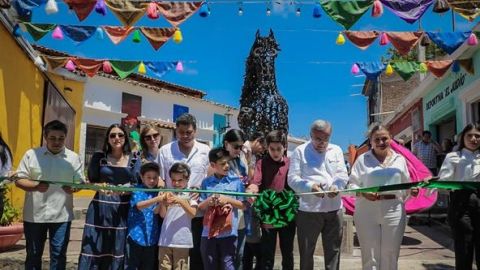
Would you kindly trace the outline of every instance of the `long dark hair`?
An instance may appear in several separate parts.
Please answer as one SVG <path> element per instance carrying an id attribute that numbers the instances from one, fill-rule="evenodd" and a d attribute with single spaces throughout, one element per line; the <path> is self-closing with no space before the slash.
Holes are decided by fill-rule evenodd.
<path id="1" fill-rule="evenodd" d="M 238 129 L 230 129 L 225 135 L 223 141 L 224 149 L 225 147 L 225 142 L 231 143 L 240 141 L 245 142 L 245 137 L 246 137 L 243 131 Z"/>
<path id="2" fill-rule="evenodd" d="M 2 167 L 0 169 L 4 167 L 2 166 L 6 166 L 8 159 L 12 159 L 12 155 L 11 151 L 9 147 L 3 139 L 1 133 L 0 134 L 0 158 Z"/>
<path id="3" fill-rule="evenodd" d="M 476 129 L 480 131 L 480 123 L 471 123 L 466 126 L 465 127 L 460 134 L 460 138 L 458 143 L 458 151 L 461 151 L 464 147 L 465 149 L 464 137 L 465 139 L 465 134 L 471 130 Z M 479 149 L 474 149 L 477 150 Z"/>
<path id="4" fill-rule="evenodd" d="M 107 154 L 111 153 L 112 149 L 112 148 L 109 143 L 109 137 L 110 133 L 113 128 L 119 128 L 124 133 L 125 137 L 123 148 L 123 153 L 126 154 L 130 154 L 131 152 L 131 148 L 129 140 L 128 135 L 124 127 L 119 124 L 112 124 L 107 130 L 105 136 L 104 144 L 102 149 L 105 154 Z"/>

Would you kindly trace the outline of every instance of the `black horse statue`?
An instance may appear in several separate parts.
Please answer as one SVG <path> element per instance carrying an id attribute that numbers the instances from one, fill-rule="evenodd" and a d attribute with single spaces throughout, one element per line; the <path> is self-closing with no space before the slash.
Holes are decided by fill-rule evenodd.
<path id="1" fill-rule="evenodd" d="M 272 29 L 267 37 L 260 36 L 260 32 L 257 29 L 256 37 L 246 62 L 246 70 L 240 103 L 240 111 L 238 117 L 238 122 L 240 127 L 245 133 L 250 138 L 255 132 L 260 131 L 266 134 L 273 130 L 281 130 L 288 134 L 288 106 L 286 101 L 280 94 L 276 84 L 275 69 L 275 58 L 280 50 L 275 38 Z"/>

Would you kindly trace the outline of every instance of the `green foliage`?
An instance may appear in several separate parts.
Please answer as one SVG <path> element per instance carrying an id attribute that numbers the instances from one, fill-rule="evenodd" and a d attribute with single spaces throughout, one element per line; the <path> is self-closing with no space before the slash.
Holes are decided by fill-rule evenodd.
<path id="1" fill-rule="evenodd" d="M 386 62 L 391 61 L 418 61 L 418 50 L 415 48 L 411 50 L 408 54 L 404 56 L 399 54 L 397 50 L 393 47 L 389 47 L 385 56 L 382 57 L 382 61 Z M 425 47 L 425 60 L 437 60 L 442 57 L 446 55 L 446 53 L 435 45 L 432 41 L 430 44 Z"/>
<path id="2" fill-rule="evenodd" d="M 0 192 L 3 198 L 4 208 L 3 214 L 0 219 L 0 226 L 8 226 L 12 224 L 13 222 L 17 221 L 20 215 L 20 211 L 12 205 L 8 197 L 9 196 L 5 196 L 7 192 L 6 191 L 10 189 L 8 188 L 0 188 Z"/>

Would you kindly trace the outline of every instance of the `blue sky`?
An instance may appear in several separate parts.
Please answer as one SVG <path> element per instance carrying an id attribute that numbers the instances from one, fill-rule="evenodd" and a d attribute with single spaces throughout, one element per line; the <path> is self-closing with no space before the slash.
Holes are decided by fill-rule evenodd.
<path id="1" fill-rule="evenodd" d="M 89 58 L 157 61 L 184 60 L 185 73 L 170 72 L 161 79 L 201 90 L 207 93 L 207 99 L 238 107 L 245 71 L 245 61 L 258 28 L 264 36 L 272 29 L 281 49 L 276 61 L 276 73 L 278 89 L 288 102 L 289 110 L 290 133 L 296 136 L 307 136 L 310 122 L 319 118 L 329 120 L 334 126 L 332 142 L 338 144 L 345 150 L 349 144 L 359 144 L 363 142 L 366 129 L 366 98 L 357 94 L 361 92 L 364 77 L 350 75 L 351 64 L 357 61 L 378 61 L 390 46 L 380 46 L 377 41 L 364 52 L 347 41 L 344 46 L 337 46 L 334 41 L 342 27 L 336 23 L 322 11 L 322 16 L 319 20 L 312 17 L 313 4 L 301 4 L 301 16 L 296 16 L 295 12 L 296 6 L 290 5 L 290 1 L 280 1 L 282 4 L 273 4 L 272 16 L 266 16 L 266 3 L 243 4 L 244 16 L 238 16 L 238 1 L 210 3 L 211 13 L 209 17 L 203 18 L 196 14 L 180 26 L 184 40 L 180 45 L 170 41 L 156 52 L 142 35 L 141 44 L 131 43 L 131 36 L 117 46 L 113 45 L 109 39 L 99 40 L 94 37 L 76 46 L 68 37 L 61 41 L 54 40 L 47 34 L 38 44 L 54 49 Z M 85 21 L 79 22 L 75 15 L 67 9 L 66 4 L 59 2 L 60 13 L 46 16 L 42 8 L 34 9 L 33 23 L 50 23 L 84 25 L 122 25 L 111 13 L 104 17 L 93 12 Z M 369 10 L 351 29 L 353 30 L 415 31 L 420 27 L 418 23 L 410 25 L 386 9 L 381 18 L 372 18 Z M 432 12 L 430 8 L 420 21 L 425 31 L 452 31 L 451 13 L 440 15 Z M 162 19 L 150 20 L 145 16 L 135 25 L 144 26 L 169 27 L 169 23 Z M 456 14 L 456 31 L 470 30 L 475 23 L 470 23 Z"/>

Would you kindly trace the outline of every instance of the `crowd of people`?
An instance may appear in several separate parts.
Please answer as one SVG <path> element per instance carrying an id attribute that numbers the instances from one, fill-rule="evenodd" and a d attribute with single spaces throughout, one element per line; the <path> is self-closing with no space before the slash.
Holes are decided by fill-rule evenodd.
<path id="1" fill-rule="evenodd" d="M 27 256 L 25 262 L 25 269 L 41 269 L 43 251 L 48 234 L 50 255 L 50 269 L 65 269 L 71 222 L 73 218 L 73 193 L 77 191 L 69 183 L 84 183 L 100 186 L 87 209 L 78 269 L 226 269 L 230 270 L 273 269 L 278 239 L 282 258 L 282 270 L 294 269 L 293 244 L 297 234 L 301 270 L 314 269 L 314 253 L 318 238 L 322 237 L 325 269 L 340 269 L 340 254 L 343 231 L 343 212 L 340 191 L 347 188 L 379 186 L 411 182 L 405 158 L 390 148 L 392 137 L 387 128 L 377 124 L 369 132 L 370 150 L 358 157 L 348 174 L 341 148 L 329 142 L 334 127 L 327 121 L 317 120 L 311 124 L 309 141 L 299 146 L 287 157 L 287 134 L 277 130 L 247 138 L 241 130 L 231 129 L 224 135 L 222 147 L 212 149 L 196 140 L 196 120 L 193 115 L 184 114 L 176 119 L 175 140 L 160 147 L 160 131 L 154 126 L 143 127 L 140 133 L 141 152 L 132 151 L 126 130 L 119 124 L 111 125 L 107 130 L 102 151 L 94 154 L 89 163 L 86 178 L 79 155 L 65 147 L 66 125 L 56 120 L 45 124 L 43 134 L 45 146 L 28 150 L 23 157 L 16 171 L 16 185 L 26 191 L 23 214 Z M 406 225 L 405 200 L 406 196 L 417 196 L 419 189 L 398 191 L 358 193 L 354 218 L 361 249 L 363 269 L 397 269 L 401 242 Z M 480 267 L 480 190 L 459 190 L 451 193 L 449 219 L 455 246 L 456 269 L 472 269 L 474 253 Z M 461 133 L 457 150 L 447 154 L 438 174 L 441 179 L 461 181 L 480 181 L 480 124 L 468 124 Z M 295 220 L 280 228 L 265 224 L 258 219 L 252 206 L 254 198 L 247 193 L 258 193 L 268 189 L 277 191 L 290 190 L 297 194 L 299 208 Z M 0 136 L 0 175 L 11 175 L 12 153 Z M 432 152 L 424 140 L 414 146 L 413 150 L 433 172 L 434 164 L 422 159 Z M 121 192 L 109 190 L 107 185 L 138 187 L 134 192 Z M 167 188 L 168 192 L 151 192 L 147 189 Z M 238 193 L 234 196 L 217 194 L 224 191 Z M 201 190 L 198 192 L 185 192 L 185 188 Z"/>

